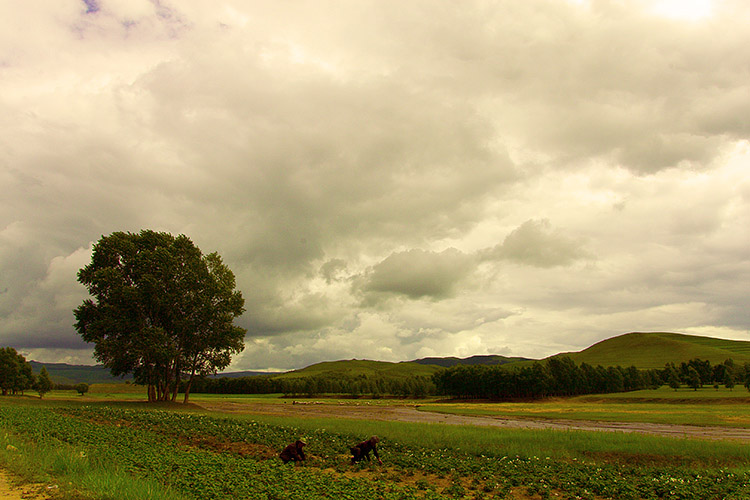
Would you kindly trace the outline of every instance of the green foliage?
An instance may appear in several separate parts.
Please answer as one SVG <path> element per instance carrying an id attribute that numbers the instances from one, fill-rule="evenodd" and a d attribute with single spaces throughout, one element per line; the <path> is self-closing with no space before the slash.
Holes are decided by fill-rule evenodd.
<path id="1" fill-rule="evenodd" d="M 516 398 L 536 398 L 548 396 L 567 396 L 585 394 L 598 394 L 637 390 L 661 385 L 661 375 L 654 371 L 644 372 L 632 367 L 625 369 L 618 366 L 605 368 L 601 366 L 593 367 L 585 363 L 578 367 L 570 357 L 549 358 L 546 363 L 538 363 L 508 370 L 505 366 L 467 365 L 459 365 L 439 371 L 432 377 L 439 393 L 456 397 L 501 399 Z"/>
<path id="2" fill-rule="evenodd" d="M 687 378 L 688 386 L 693 389 L 696 390 L 701 387 L 702 387 L 701 378 L 698 372 L 694 367 L 690 367 L 688 371 Z"/>
<path id="3" fill-rule="evenodd" d="M 501 496 L 515 490 L 542 497 L 643 499 L 658 498 L 702 499 L 707 498 L 746 498 L 750 493 L 750 475 L 742 468 L 698 462 L 694 455 L 682 462 L 665 459 L 648 462 L 671 440 L 633 436 L 603 436 L 598 440 L 587 434 L 510 432 L 455 426 L 438 426 L 329 420 L 325 428 L 320 425 L 322 421 L 217 417 L 192 413 L 73 405 L 50 407 L 0 405 L 0 426 L 7 435 L 22 436 L 27 443 L 74 451 L 47 473 L 59 474 L 106 467 L 119 477 L 130 477 L 132 481 L 157 481 L 162 489 L 184 498 L 270 498 L 412 499 L 483 498 L 488 493 Z M 542 443 L 560 440 L 594 451 L 601 445 L 609 459 L 565 457 L 510 453 L 521 446 L 508 447 L 503 444 L 517 436 L 537 436 Z M 380 466 L 349 466 L 346 449 L 364 434 L 370 433 L 374 427 L 382 429 L 381 453 L 388 472 L 380 475 Z M 285 444 L 301 437 L 308 443 L 309 461 L 301 467 L 285 466 L 274 456 Z M 613 453 L 613 444 L 624 439 L 654 441 L 654 446 L 644 457 Z M 674 439 L 673 449 L 694 443 Z M 403 480 L 416 474 L 422 479 L 411 485 Z M 699 442 L 704 446 L 718 446 L 712 443 Z"/>
<path id="4" fill-rule="evenodd" d="M 76 385 L 75 385 L 74 389 L 82 396 L 83 395 L 89 391 L 89 385 L 85 383 L 80 383 Z"/>
<path id="5" fill-rule="evenodd" d="M 45 367 L 42 368 L 34 386 L 41 399 L 46 393 L 51 391 L 53 385 L 51 380 Z"/>
<path id="6" fill-rule="evenodd" d="M 24 390 L 30 389 L 33 386 L 34 378 L 31 365 L 26 361 L 25 357 L 20 354 L 12 347 L 0 348 L 0 388 L 2 395 L 13 394 L 22 394 Z"/>
<path id="7" fill-rule="evenodd" d="M 95 344 L 94 356 L 116 375 L 133 373 L 136 382 L 149 386 L 149 400 L 166 400 L 171 394 L 174 399 L 183 372 L 192 380 L 194 376 L 213 373 L 228 366 L 232 355 L 244 349 L 244 330 L 232 324 L 234 318 L 243 312 L 244 300 L 240 292 L 235 290 L 235 277 L 215 253 L 204 256 L 188 237 L 143 230 L 140 234 L 117 232 L 102 238 L 94 246 L 91 263 L 79 271 L 78 280 L 87 287 L 94 300 L 88 299 L 74 311 L 76 319 L 75 327 L 85 341 Z M 185 396 L 187 402 L 190 385 L 189 381 Z"/>

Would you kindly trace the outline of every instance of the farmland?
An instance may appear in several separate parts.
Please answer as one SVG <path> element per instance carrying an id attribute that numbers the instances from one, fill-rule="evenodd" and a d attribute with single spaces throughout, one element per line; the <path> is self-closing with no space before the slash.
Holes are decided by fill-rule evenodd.
<path id="1" fill-rule="evenodd" d="M 520 499 L 545 498 L 629 499 L 652 498 L 747 498 L 750 494 L 750 478 L 747 467 L 750 456 L 745 442 L 671 438 L 621 433 L 509 429 L 371 420 L 360 418 L 294 416 L 293 410 L 317 406 L 299 405 L 274 397 L 195 398 L 199 405 L 150 405 L 138 402 L 116 401 L 112 393 L 67 399 L 53 393 L 49 399 L 3 398 L 0 402 L 0 459 L 4 467 L 31 480 L 59 483 L 59 498 L 162 498 L 166 499 L 219 498 L 365 498 L 400 499 L 497 498 Z M 348 462 L 348 447 L 371 434 L 381 436 L 382 467 L 375 462 L 353 465 Z M 275 457 L 285 444 L 301 438 L 307 443 L 308 461 L 302 466 L 284 465 Z M 240 407 L 249 403 L 285 408 L 285 415 L 208 411 L 200 406 Z M 378 414 L 391 407 L 414 407 L 412 402 L 360 401 L 362 413 Z M 735 404 L 725 403 L 720 407 L 747 414 L 747 404 L 740 399 Z M 654 403 L 632 403 L 649 413 Z M 565 402 L 557 401 L 546 405 L 550 412 Z M 325 401 L 323 406 L 340 407 L 341 401 Z M 431 411 L 441 404 L 421 401 Z M 595 407 L 606 407 L 607 402 L 588 402 Z M 716 406 L 704 403 L 695 407 Z"/>

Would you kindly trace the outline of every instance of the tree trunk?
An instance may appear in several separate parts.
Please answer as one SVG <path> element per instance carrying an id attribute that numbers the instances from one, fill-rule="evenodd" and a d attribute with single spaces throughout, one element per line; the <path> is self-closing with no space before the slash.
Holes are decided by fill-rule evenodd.
<path id="1" fill-rule="evenodd" d="M 173 391 L 171 397 L 171 401 L 175 403 L 178 394 L 180 379 L 180 370 L 179 363 L 180 362 L 176 361 L 174 371 L 174 384 Z"/>
<path id="2" fill-rule="evenodd" d="M 186 384 L 184 400 L 183 399 L 183 404 L 187 404 L 188 403 L 189 395 L 192 383 L 194 379 L 195 374 L 195 370 L 193 370 Z"/>

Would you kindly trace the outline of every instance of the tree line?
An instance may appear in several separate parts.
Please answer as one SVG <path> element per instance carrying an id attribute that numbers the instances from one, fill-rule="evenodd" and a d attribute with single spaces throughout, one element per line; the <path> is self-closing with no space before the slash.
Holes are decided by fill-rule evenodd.
<path id="1" fill-rule="evenodd" d="M 286 396 L 314 396 L 322 394 L 342 394 L 354 397 L 363 396 L 379 397 L 384 396 L 421 397 L 435 394 L 436 388 L 430 376 L 414 376 L 391 378 L 379 376 L 334 374 L 291 378 L 272 378 L 275 376 L 260 375 L 248 377 L 231 378 L 227 377 L 198 379 L 194 382 L 193 393 L 240 394 L 265 394 L 280 393 Z"/>
<path id="2" fill-rule="evenodd" d="M 27 360 L 12 347 L 0 348 L 0 390 L 3 396 L 10 395 L 23 395 L 26 390 L 32 389 L 36 390 L 41 397 L 52 389 L 53 384 L 45 367 L 42 367 L 38 376 L 34 375 L 31 365 Z"/>
<path id="3" fill-rule="evenodd" d="M 711 366 L 710 360 L 702 360 L 697 357 L 687 362 L 681 362 L 678 366 L 674 363 L 667 363 L 662 371 L 662 381 L 677 390 L 680 386 L 685 385 L 695 390 L 706 385 L 713 385 L 716 389 L 720 384 L 731 390 L 738 383 L 742 384 L 750 391 L 750 363 L 739 365 L 729 358 L 722 363 Z"/>
<path id="4" fill-rule="evenodd" d="M 193 392 L 227 394 L 262 394 L 281 393 L 288 396 L 313 396 L 323 394 L 343 394 L 351 396 L 386 396 L 419 397 L 431 395 L 443 395 L 459 398 L 504 399 L 520 399 L 624 392 L 657 387 L 667 384 L 674 388 L 685 386 L 692 388 L 721 384 L 731 389 L 737 380 L 750 390 L 750 363 L 739 367 L 730 359 L 713 367 L 709 361 L 696 358 L 679 364 L 667 363 L 663 369 L 640 370 L 634 366 L 629 367 L 592 365 L 585 363 L 578 365 L 569 357 L 556 357 L 519 368 L 496 365 L 457 365 L 437 371 L 432 377 L 422 376 L 395 378 L 361 375 L 354 376 L 341 374 L 291 378 L 274 378 L 270 376 L 203 378 L 194 383 Z"/>
<path id="5" fill-rule="evenodd" d="M 627 368 L 594 366 L 584 363 L 578 365 L 569 357 L 555 357 L 543 362 L 538 362 L 518 368 L 483 365 L 457 365 L 434 373 L 433 378 L 438 394 L 461 398 L 496 399 L 542 398 L 553 396 L 571 396 L 587 394 L 597 394 L 630 391 L 661 386 L 662 382 L 660 370 L 640 370 L 633 366 Z"/>

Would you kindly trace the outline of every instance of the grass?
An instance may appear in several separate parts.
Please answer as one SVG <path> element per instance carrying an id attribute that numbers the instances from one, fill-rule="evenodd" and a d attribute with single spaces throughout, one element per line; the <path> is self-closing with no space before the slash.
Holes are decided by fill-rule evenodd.
<path id="1" fill-rule="evenodd" d="M 723 388 L 718 391 L 708 387 L 698 391 L 683 388 L 677 391 L 665 387 L 655 390 L 648 390 L 625 393 L 591 396 L 523 403 L 482 403 L 466 402 L 428 403 L 419 405 L 421 411 L 466 415 L 545 419 L 589 420 L 613 422 L 633 422 L 750 428 L 750 399 L 746 389 L 731 391 Z"/>
<path id="2" fill-rule="evenodd" d="M 578 364 L 585 362 L 592 365 L 613 366 L 619 365 L 624 367 L 635 366 L 640 369 L 662 369 L 668 361 L 677 363 L 696 358 L 710 361 L 712 365 L 719 364 L 730 358 L 739 365 L 750 361 L 750 342 L 729 340 L 663 332 L 634 332 L 605 340 L 579 352 L 567 354 Z"/>
<path id="3" fill-rule="evenodd" d="M 135 401 L 112 402 L 105 399 L 43 400 L 28 398 L 0 398 L 0 461 L 12 470 L 32 475 L 34 479 L 62 485 L 64 498 L 149 498 L 170 500 L 174 498 L 347 498 L 396 500 L 466 498 L 608 498 L 629 499 L 652 498 L 746 498 L 750 496 L 749 449 L 745 443 L 680 439 L 632 434 L 571 431 L 491 429 L 483 427 L 354 420 L 342 418 L 300 418 L 214 413 L 180 405 L 155 406 Z M 370 435 L 379 435 L 383 467 L 373 463 L 351 466 L 348 462 L 347 447 Z M 300 437 L 307 441 L 310 459 L 304 467 L 284 466 L 275 458 L 281 446 Z M 269 396 L 254 399 L 273 401 Z"/>
<path id="4" fill-rule="evenodd" d="M 674 463 L 699 463 L 706 464 L 743 465 L 750 461 L 750 450 L 745 443 L 682 439 L 629 433 L 544 430 L 505 429 L 437 424 L 371 421 L 348 419 L 279 417 L 262 415 L 255 415 L 247 418 L 275 426 L 291 426 L 307 433 L 322 429 L 336 429 L 336 433 L 366 436 L 373 435 L 384 436 L 407 447 L 424 447 L 436 450 L 451 449 L 474 455 L 496 457 L 549 457 L 555 459 L 573 459 L 582 460 L 596 456 L 620 457 L 629 458 L 634 456 L 655 457 Z"/>
<path id="5" fill-rule="evenodd" d="M 94 498 L 104 500 L 148 500 L 157 498 L 163 500 L 179 500 L 180 496 L 172 492 L 162 484 L 149 479 L 138 479 L 103 460 L 91 460 L 84 449 L 58 442 L 48 443 L 35 441 L 6 430 L 0 434 L 0 465 L 30 482 L 49 484 L 48 490 L 51 496 L 72 500 Z"/>

